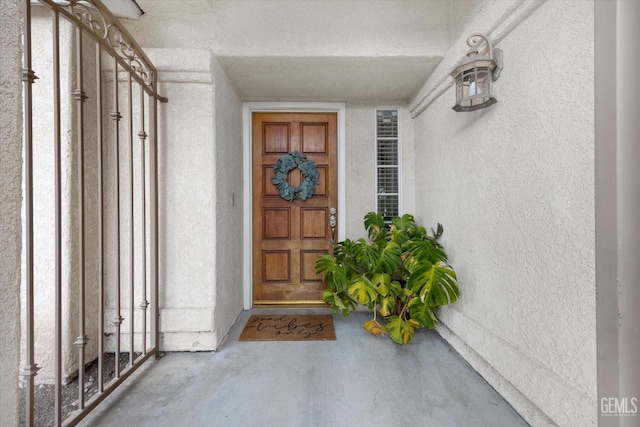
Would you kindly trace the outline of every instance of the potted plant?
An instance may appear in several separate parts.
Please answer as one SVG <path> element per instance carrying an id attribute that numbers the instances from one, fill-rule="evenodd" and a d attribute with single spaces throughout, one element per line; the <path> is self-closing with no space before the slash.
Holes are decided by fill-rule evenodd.
<path id="1" fill-rule="evenodd" d="M 370 212 L 364 217 L 364 224 L 368 234 L 368 240 L 360 239 L 356 241 L 346 240 L 337 243 L 332 254 L 326 254 L 319 257 L 315 265 L 316 274 L 321 274 L 326 287 L 323 296 L 324 303 L 330 304 L 335 314 L 340 310 L 345 317 L 360 304 L 373 310 L 373 319 L 364 323 L 364 330 L 376 335 L 388 333 L 397 344 L 405 344 L 413 339 L 415 330 L 420 327 L 435 328 L 438 322 L 437 307 L 455 302 L 460 296 L 455 270 L 447 263 L 447 256 L 438 240 L 444 231 L 440 223 L 435 231 L 431 230 L 432 236 L 428 235 L 424 227 L 417 225 L 412 215 L 407 214 L 392 219 L 391 223 L 386 224 L 381 214 Z M 384 321 L 378 322 L 378 313 Z"/>

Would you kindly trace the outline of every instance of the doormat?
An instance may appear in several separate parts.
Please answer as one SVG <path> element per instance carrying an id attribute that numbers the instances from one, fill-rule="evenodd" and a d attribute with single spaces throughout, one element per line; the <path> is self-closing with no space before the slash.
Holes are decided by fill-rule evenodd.
<path id="1" fill-rule="evenodd" d="M 332 315 L 279 315 L 281 314 L 269 315 L 260 314 L 258 315 L 251 315 L 240 336 L 238 341 L 313 341 L 336 340 Z"/>

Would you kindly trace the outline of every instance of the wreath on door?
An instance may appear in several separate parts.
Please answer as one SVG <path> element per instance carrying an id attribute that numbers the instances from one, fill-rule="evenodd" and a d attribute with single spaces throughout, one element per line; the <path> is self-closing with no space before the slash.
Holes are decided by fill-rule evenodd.
<path id="1" fill-rule="evenodd" d="M 297 199 L 304 200 L 311 198 L 313 195 L 315 187 L 319 184 L 319 174 L 315 162 L 311 160 L 306 159 L 304 155 L 297 151 L 293 151 L 284 155 L 275 162 L 274 169 L 275 175 L 272 179 L 272 183 L 277 187 L 280 196 L 284 199 L 290 201 Z M 297 167 L 305 178 L 301 185 L 294 187 L 290 186 L 288 182 L 288 173 Z"/>

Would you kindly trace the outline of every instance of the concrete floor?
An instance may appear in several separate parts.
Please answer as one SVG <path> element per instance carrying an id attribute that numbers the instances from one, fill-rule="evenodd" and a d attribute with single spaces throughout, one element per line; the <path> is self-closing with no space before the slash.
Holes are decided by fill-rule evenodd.
<path id="1" fill-rule="evenodd" d="M 362 323 L 370 318 L 368 313 L 353 313 L 347 318 L 335 316 L 336 341 L 294 342 L 237 342 L 238 337 L 250 314 L 263 313 L 295 313 L 292 309 L 243 311 L 220 350 L 215 353 L 169 353 L 159 360 L 147 363 L 85 419 L 81 426 L 242 426 L 391 426 L 475 426 L 524 426 L 528 425 L 501 396 L 478 374 L 434 331 L 422 330 L 417 333 L 413 343 L 403 346 L 396 345 L 387 337 L 375 337 L 363 331 Z"/>

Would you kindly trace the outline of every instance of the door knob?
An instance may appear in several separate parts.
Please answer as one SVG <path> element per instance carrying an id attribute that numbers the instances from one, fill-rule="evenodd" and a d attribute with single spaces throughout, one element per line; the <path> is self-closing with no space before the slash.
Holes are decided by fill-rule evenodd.
<path id="1" fill-rule="evenodd" d="M 336 215 L 337 211 L 335 207 L 331 207 L 329 210 L 329 222 L 331 233 L 331 238 L 330 243 L 335 245 L 336 241 L 335 236 L 335 231 L 337 223 Z"/>

